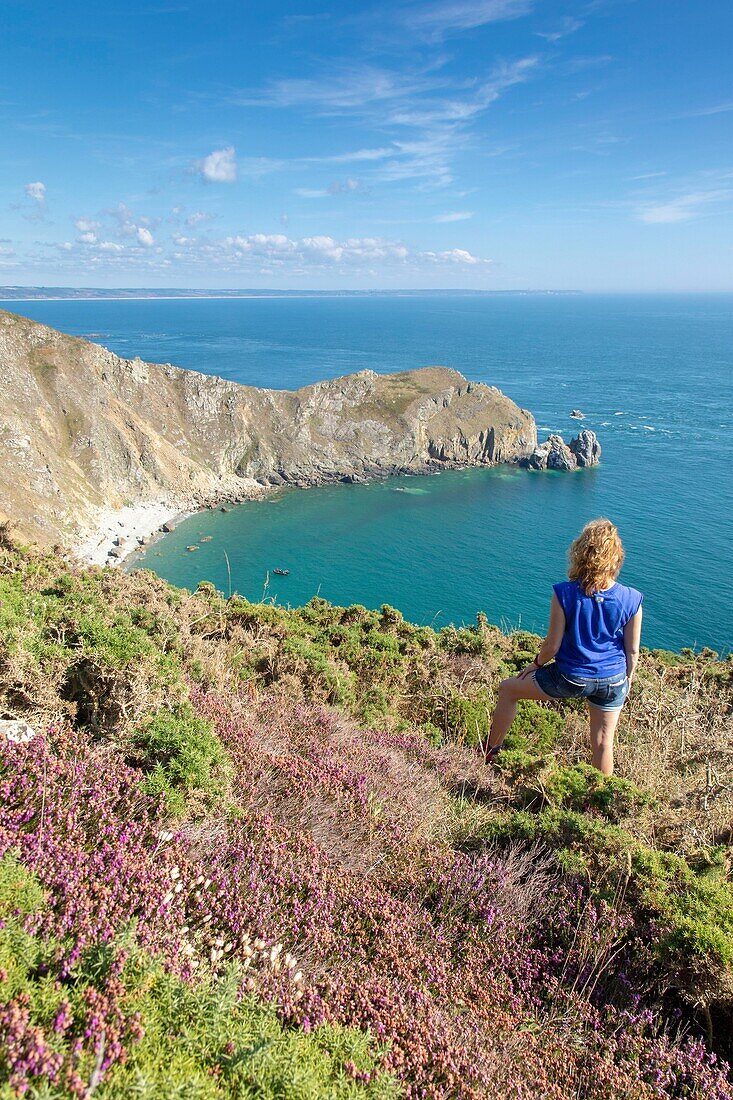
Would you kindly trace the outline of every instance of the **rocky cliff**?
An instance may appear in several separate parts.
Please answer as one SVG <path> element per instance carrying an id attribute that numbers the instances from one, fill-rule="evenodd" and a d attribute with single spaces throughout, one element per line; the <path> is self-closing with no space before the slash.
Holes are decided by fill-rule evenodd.
<path id="1" fill-rule="evenodd" d="M 0 310 L 0 517 L 14 521 L 24 536 L 45 543 L 72 542 L 93 527 L 101 510 L 161 499 L 183 508 L 224 499 L 241 499 L 266 484 L 310 485 L 337 479 L 353 480 L 399 472 L 422 472 L 449 466 L 484 465 L 528 459 L 538 445 L 533 417 L 492 386 L 467 382 L 459 373 L 439 366 L 384 376 L 368 370 L 292 392 L 247 387 L 193 371 L 120 358 L 100 346 L 64 334 L 11 313 Z"/>

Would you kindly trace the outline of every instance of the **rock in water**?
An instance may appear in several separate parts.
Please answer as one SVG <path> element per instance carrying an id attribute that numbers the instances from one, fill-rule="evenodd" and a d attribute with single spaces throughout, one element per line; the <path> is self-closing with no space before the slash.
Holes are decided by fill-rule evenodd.
<path id="1" fill-rule="evenodd" d="M 573 454 L 570 448 L 560 436 L 553 435 L 549 439 L 550 446 L 547 458 L 547 468 L 552 470 L 569 471 L 575 469 L 577 464 Z"/>
<path id="2" fill-rule="evenodd" d="M 574 456 L 561 436 L 553 434 L 543 443 L 538 445 L 525 463 L 530 469 L 543 470 L 547 469 L 569 471 L 578 467 Z"/>
<path id="3" fill-rule="evenodd" d="M 585 429 L 574 439 L 569 443 L 569 448 L 575 457 L 578 467 L 584 467 L 596 465 L 600 460 L 601 452 L 601 448 L 596 435 L 592 430 Z"/>
<path id="4" fill-rule="evenodd" d="M 560 435 L 553 434 L 543 443 L 538 445 L 534 450 L 521 464 L 531 469 L 569 471 L 598 464 L 601 453 L 601 448 L 594 431 L 584 430 L 567 445 Z"/>

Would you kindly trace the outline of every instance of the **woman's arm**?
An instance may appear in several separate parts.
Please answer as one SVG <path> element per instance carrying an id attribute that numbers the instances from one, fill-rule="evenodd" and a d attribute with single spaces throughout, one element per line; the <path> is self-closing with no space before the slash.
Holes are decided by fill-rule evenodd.
<path id="1" fill-rule="evenodd" d="M 642 623 L 642 608 L 640 607 L 636 614 L 629 620 L 624 628 L 624 649 L 626 657 L 627 675 L 630 683 L 633 678 L 639 658 Z"/>
<path id="2" fill-rule="evenodd" d="M 537 655 L 536 662 L 539 666 L 549 662 L 555 655 L 560 647 L 566 628 L 565 616 L 557 596 L 553 593 L 551 604 L 549 629 Z"/>
<path id="3" fill-rule="evenodd" d="M 547 634 L 533 663 L 519 675 L 524 676 L 535 671 L 536 668 L 548 663 L 555 655 L 560 647 L 566 628 L 565 616 L 557 597 L 553 592 L 551 603 L 549 628 Z"/>

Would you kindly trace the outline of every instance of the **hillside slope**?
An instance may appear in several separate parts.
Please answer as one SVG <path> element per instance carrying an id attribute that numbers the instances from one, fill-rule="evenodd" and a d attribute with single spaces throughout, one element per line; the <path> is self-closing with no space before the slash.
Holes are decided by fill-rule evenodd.
<path id="1" fill-rule="evenodd" d="M 0 1096 L 124 1097 L 289 1100 L 371 1097 L 500 1100 L 732 1100 L 729 1058 L 733 999 L 733 900 L 731 834 L 733 664 L 711 654 L 644 652 L 620 730 L 619 777 L 607 780 L 589 768 L 585 717 L 576 706 L 524 704 L 497 770 L 487 770 L 475 749 L 484 737 L 498 679 L 536 652 L 537 639 L 521 631 L 507 637 L 480 617 L 473 629 L 412 627 L 394 608 L 332 607 L 318 598 L 299 611 L 223 598 L 207 583 L 194 594 L 172 588 L 151 574 L 83 569 L 58 557 L 14 549 L 0 531 L 0 718 L 30 722 L 32 740 L 0 740 Z"/>
<path id="2" fill-rule="evenodd" d="M 0 508 L 25 534 L 47 545 L 59 539 L 67 544 L 91 527 L 100 509 L 165 498 L 182 510 L 205 502 L 247 496 L 259 483 L 308 485 L 338 478 L 355 478 L 456 465 L 490 464 L 529 456 L 537 442 L 533 417 L 491 386 L 469 383 L 455 371 L 436 366 L 387 376 L 365 371 L 291 392 L 248 387 L 176 367 L 120 359 L 104 348 L 0 310 Z"/>

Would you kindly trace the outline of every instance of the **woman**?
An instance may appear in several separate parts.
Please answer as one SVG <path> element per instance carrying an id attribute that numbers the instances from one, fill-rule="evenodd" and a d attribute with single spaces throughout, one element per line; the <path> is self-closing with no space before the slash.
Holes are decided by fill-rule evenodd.
<path id="1" fill-rule="evenodd" d="M 487 763 L 494 760 L 514 719 L 519 699 L 547 700 L 552 699 L 586 698 L 589 710 L 593 763 L 605 776 L 613 775 L 613 745 L 616 726 L 638 662 L 642 620 L 642 593 L 616 582 L 624 559 L 624 549 L 616 527 L 603 517 L 587 524 L 570 548 L 569 580 L 553 586 L 549 630 L 533 663 L 516 676 L 504 680 L 500 685 L 486 755 Z"/>

